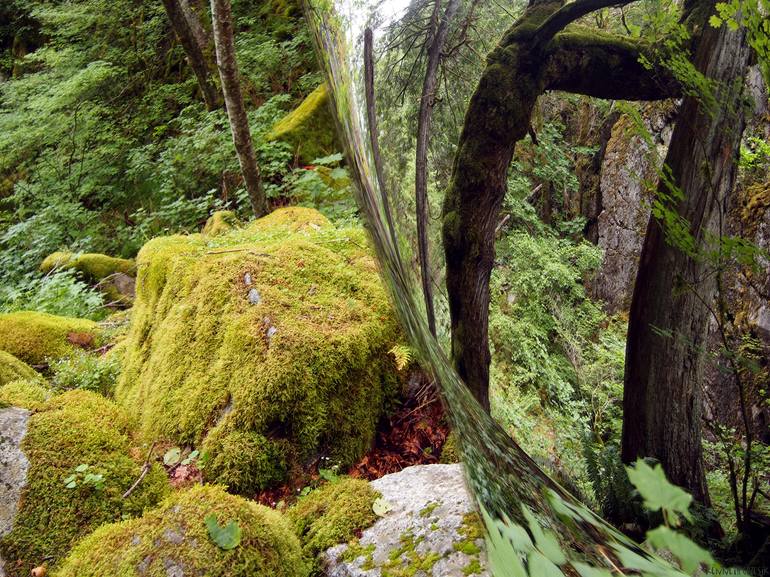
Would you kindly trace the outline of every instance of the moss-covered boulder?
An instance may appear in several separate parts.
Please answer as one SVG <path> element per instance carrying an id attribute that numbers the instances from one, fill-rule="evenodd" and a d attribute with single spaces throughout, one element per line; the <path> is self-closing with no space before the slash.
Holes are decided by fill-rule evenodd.
<path id="1" fill-rule="evenodd" d="M 302 543 L 303 549 L 307 555 L 314 558 L 320 553 L 336 545 L 353 539 L 356 533 L 371 526 L 377 518 L 373 510 L 373 505 L 378 495 L 365 480 L 349 478 L 344 478 L 335 482 L 326 484 L 302 497 L 288 510 L 287 515 Z"/>
<path id="2" fill-rule="evenodd" d="M 48 399 L 52 396 L 52 392 L 38 376 L 31 379 L 21 379 L 9 382 L 0 387 L 0 407 L 7 406 L 19 407 L 30 410 L 36 410 L 43 406 Z"/>
<path id="3" fill-rule="evenodd" d="M 87 253 L 83 254 L 67 252 L 55 252 L 44 259 L 40 266 L 41 272 L 48 273 L 55 269 L 70 269 L 78 271 L 87 281 L 96 283 L 114 274 L 119 273 L 131 276 L 135 275 L 135 264 L 133 260 L 113 257 L 98 253 Z"/>
<path id="4" fill-rule="evenodd" d="M 91 348 L 94 344 L 99 331 L 97 323 L 89 320 L 58 316 L 40 312 L 22 311 L 0 315 L 0 349 L 33 366 L 44 365 L 50 360 L 61 358 L 71 353 L 76 348 Z"/>
<path id="5" fill-rule="evenodd" d="M 137 296 L 115 398 L 137 418 L 146 439 L 165 438 L 174 443 L 198 446 L 206 460 L 205 474 L 208 479 L 229 486 L 232 491 L 247 493 L 281 482 L 290 471 L 323 454 L 342 465 L 350 464 L 368 449 L 388 400 L 397 392 L 398 381 L 392 357 L 386 353 L 397 342 L 398 328 L 362 229 L 337 229 L 315 210 L 296 207 L 278 210 L 246 227 L 215 238 L 198 235 L 165 237 L 152 240 L 139 252 Z"/>
<path id="6" fill-rule="evenodd" d="M 234 212 L 225 210 L 214 212 L 207 220 L 201 232 L 205 235 L 210 236 L 218 236 L 230 231 L 237 227 L 239 223 L 238 219 Z"/>
<path id="7" fill-rule="evenodd" d="M 14 381 L 21 379 L 37 379 L 38 373 L 31 367 L 11 354 L 7 352 L 0 350 L 0 387 Z"/>
<path id="8" fill-rule="evenodd" d="M 75 542 L 103 524 L 138 515 L 161 500 L 168 492 L 168 483 L 164 472 L 160 466 L 152 466 L 137 487 L 124 499 L 124 494 L 141 475 L 142 465 L 131 456 L 132 444 L 126 415 L 112 402 L 96 394 L 84 391 L 71 391 L 45 402 L 29 420 L 27 433 L 22 443 L 22 450 L 29 462 L 27 481 L 21 495 L 21 505 L 10 533 L 0 538 L 0 555 L 6 562 L 5 572 L 12 577 L 29 575 L 31 569 L 44 563 L 54 566 L 64 558 Z"/>
<path id="9" fill-rule="evenodd" d="M 278 512 L 250 501 L 227 494 L 223 488 L 215 486 L 198 486 L 172 495 L 158 508 L 147 513 L 143 517 L 101 527 L 76 546 L 54 577 L 166 577 L 171 575 L 222 577 L 305 577 L 307 572 L 298 541 L 287 522 Z M 213 514 L 218 527 L 225 527 L 234 522 L 240 531 L 240 537 L 225 544 L 237 546 L 226 550 L 217 545 L 213 539 L 206 521 Z"/>
<path id="10" fill-rule="evenodd" d="M 300 163 L 309 164 L 315 159 L 329 155 L 339 148 L 336 144 L 335 134 L 335 123 L 330 109 L 328 90 L 325 84 L 321 84 L 294 110 L 279 121 L 268 133 L 265 138 L 269 141 L 280 141 L 289 143 Z"/>

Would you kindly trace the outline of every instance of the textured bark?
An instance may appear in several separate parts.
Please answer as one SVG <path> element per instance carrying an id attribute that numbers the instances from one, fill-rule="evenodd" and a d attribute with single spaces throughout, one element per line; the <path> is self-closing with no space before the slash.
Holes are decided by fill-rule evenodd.
<path id="1" fill-rule="evenodd" d="M 622 456 L 626 463 L 644 455 L 658 459 L 672 482 L 689 490 L 696 499 L 708 504 L 709 497 L 704 475 L 701 442 L 701 387 L 704 375 L 705 347 L 708 334 L 710 312 L 704 303 L 711 303 L 715 294 L 715 274 L 709 274 L 710 263 L 706 260 L 692 257 L 668 243 L 661 223 L 651 218 L 646 234 L 630 312 L 626 359 Z M 695 67 L 720 85 L 716 98 L 722 104 L 711 111 L 695 97 L 685 97 L 665 160 L 671 179 L 685 196 L 674 209 L 689 223 L 691 233 L 699 249 L 705 249 L 707 234 L 717 232 L 718 218 L 724 212 L 726 197 L 734 186 L 740 142 L 745 123 L 740 89 L 751 56 L 743 31 L 731 31 L 725 26 L 719 29 L 706 27 L 696 52 Z M 658 189 L 661 193 L 671 193 L 663 178 Z"/>
<path id="2" fill-rule="evenodd" d="M 219 91 L 213 81 L 213 69 L 209 59 L 206 55 L 209 45 L 202 27 L 196 16 L 192 11 L 185 0 L 163 0 L 163 4 L 173 30 L 182 45 L 189 64 L 195 75 L 205 103 L 208 110 L 213 110 L 222 106 L 222 100 Z"/>
<path id="3" fill-rule="evenodd" d="M 427 156 L 432 114 L 434 105 L 438 70 L 450 24 L 457 10 L 460 0 L 448 0 L 446 10 L 440 15 L 440 0 L 434 0 L 434 11 L 431 24 L 431 42 L 429 47 L 427 64 L 422 91 L 418 118 L 415 169 L 415 189 L 418 248 L 422 286 L 429 328 L 432 334 L 436 337 L 436 325 L 434 307 L 428 236 L 429 209 L 427 195 Z"/>
<path id="4" fill-rule="evenodd" d="M 555 89 L 601 97 L 635 100 L 661 99 L 679 95 L 678 84 L 663 70 L 646 70 L 637 61 L 644 46 L 619 37 L 592 33 L 559 33 L 545 45 L 534 41 L 543 22 L 551 22 L 561 5 L 557 2 L 536 2 L 530 4 L 522 17 L 505 35 L 499 46 L 488 57 L 487 66 L 471 99 L 461 134 L 450 184 L 443 205 L 443 237 L 446 256 L 446 277 L 452 332 L 452 358 L 458 372 L 483 407 L 489 408 L 489 371 L 490 355 L 488 341 L 489 282 L 494 259 L 495 230 L 501 205 L 505 195 L 507 174 L 516 143 L 526 135 L 537 98 L 546 90 Z"/>
<path id="5" fill-rule="evenodd" d="M 240 81 L 234 46 L 234 32 L 231 8 L 229 0 L 211 0 L 212 22 L 217 61 L 228 116 L 234 144 L 244 180 L 254 214 L 259 217 L 267 213 L 267 203 L 249 129 L 248 119 L 240 86 Z"/>

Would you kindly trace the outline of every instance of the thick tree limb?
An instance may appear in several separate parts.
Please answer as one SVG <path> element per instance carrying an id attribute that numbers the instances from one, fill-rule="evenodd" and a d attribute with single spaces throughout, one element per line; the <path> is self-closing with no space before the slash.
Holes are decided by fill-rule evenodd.
<path id="1" fill-rule="evenodd" d="M 649 47 L 645 43 L 618 36 L 598 33 L 594 31 L 577 31 L 558 34 L 546 49 L 545 62 L 542 69 L 543 89 L 563 91 L 606 99 L 637 100 L 650 101 L 681 96 L 681 87 L 670 71 L 659 67 L 651 70 L 640 64 L 640 58 Z"/>
<path id="2" fill-rule="evenodd" d="M 549 17 L 535 31 L 532 43 L 532 48 L 541 48 L 546 46 L 555 35 L 561 31 L 568 25 L 582 17 L 601 9 L 616 6 L 624 6 L 637 0 L 576 0 L 563 6 Z"/>

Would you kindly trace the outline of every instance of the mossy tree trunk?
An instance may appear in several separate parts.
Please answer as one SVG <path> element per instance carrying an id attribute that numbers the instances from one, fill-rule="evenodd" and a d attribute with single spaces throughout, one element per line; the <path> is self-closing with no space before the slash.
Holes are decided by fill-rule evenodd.
<path id="1" fill-rule="evenodd" d="M 567 24 L 592 11 L 619 2 L 604 0 L 578 0 L 564 6 L 559 2 L 533 1 L 488 57 L 487 65 L 469 105 L 455 158 L 452 178 L 443 205 L 443 236 L 446 259 L 446 276 L 452 331 L 452 356 L 456 369 L 484 408 L 489 409 L 489 365 L 491 360 L 488 341 L 489 282 L 494 259 L 494 242 L 500 207 L 505 196 L 507 176 L 516 143 L 527 135 L 536 99 L 547 90 L 560 90 L 603 98 L 634 100 L 655 100 L 679 95 L 679 86 L 665 70 L 648 70 L 639 64 L 639 56 L 647 47 L 641 42 L 595 32 L 560 32 Z"/>
<path id="2" fill-rule="evenodd" d="M 267 202 L 255 154 L 248 123 L 248 119 L 242 94 L 234 44 L 234 29 L 230 0 L 211 0 L 212 23 L 217 61 L 230 126 L 244 181 L 254 214 L 259 217 L 267 213 Z"/>
<path id="3" fill-rule="evenodd" d="M 695 56 L 695 67 L 716 84 L 716 102 L 709 105 L 707 100 L 689 96 L 684 99 L 665 162 L 669 174 L 657 185 L 661 200 L 677 189 L 684 197 L 669 208 L 688 225 L 693 247 L 685 251 L 653 216 L 650 220 L 642 251 L 630 312 L 625 373 L 622 457 L 625 463 L 647 456 L 658 459 L 672 482 L 684 487 L 703 503 L 710 503 L 704 474 L 701 441 L 701 391 L 710 313 L 716 290 L 715 262 L 703 256 L 711 235 L 720 233 L 718 221 L 724 214 L 727 196 L 734 187 L 740 143 L 745 123 L 742 87 L 750 56 L 744 31 L 731 31 L 725 26 L 717 30 L 709 26 L 704 31 Z"/>
<path id="4" fill-rule="evenodd" d="M 184 50 L 189 64 L 195 75 L 207 109 L 211 111 L 221 107 L 223 103 L 221 95 L 213 80 L 214 71 L 212 65 L 210 54 L 210 42 L 200 21 L 186 0 L 163 0 L 163 4 L 173 30 Z"/>

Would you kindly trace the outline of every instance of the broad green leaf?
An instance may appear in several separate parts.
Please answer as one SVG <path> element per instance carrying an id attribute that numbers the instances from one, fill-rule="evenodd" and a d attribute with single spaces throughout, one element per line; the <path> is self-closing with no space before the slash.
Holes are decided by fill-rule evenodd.
<path id="1" fill-rule="evenodd" d="M 232 520 L 224 527 L 220 526 L 214 513 L 211 513 L 205 517 L 204 522 L 211 538 L 218 547 L 224 550 L 230 550 L 239 546 L 241 539 L 241 530 L 237 522 Z"/>
<path id="2" fill-rule="evenodd" d="M 713 567 L 717 564 L 710 553 L 696 544 L 684 535 L 676 532 L 665 526 L 659 526 L 659 527 L 647 533 L 647 542 L 653 547 L 657 549 L 665 549 L 669 551 L 679 559 L 682 569 L 689 574 L 691 574 L 702 565 L 709 567 Z"/>
<path id="3" fill-rule="evenodd" d="M 630 482 L 634 485 L 644 500 L 645 507 L 653 512 L 661 509 L 680 514 L 687 519 L 691 519 L 689 508 L 692 501 L 692 496 L 682 489 L 672 484 L 667 480 L 660 464 L 656 464 L 654 468 L 646 464 L 643 460 L 639 458 L 633 467 L 626 467 Z"/>
<path id="4" fill-rule="evenodd" d="M 87 464 L 79 464 L 75 469 L 76 472 L 81 473 L 85 472 L 89 467 L 89 465 Z"/>
<path id="5" fill-rule="evenodd" d="M 533 550 L 528 557 L 528 569 L 530 577 L 564 577 L 564 575 L 557 565 L 552 562 L 543 554 L 537 550 Z"/>
<path id="6" fill-rule="evenodd" d="M 178 447 L 173 447 L 164 454 L 163 461 L 165 465 L 170 467 L 175 465 L 179 463 L 181 456 L 181 449 Z"/>
<path id="7" fill-rule="evenodd" d="M 572 567 L 579 573 L 581 577 L 613 577 L 613 573 L 609 569 L 593 567 L 579 562 L 571 562 Z"/>
<path id="8" fill-rule="evenodd" d="M 392 505 L 388 501 L 381 497 L 375 500 L 372 506 L 373 512 L 378 516 L 382 517 L 392 510 Z"/>

